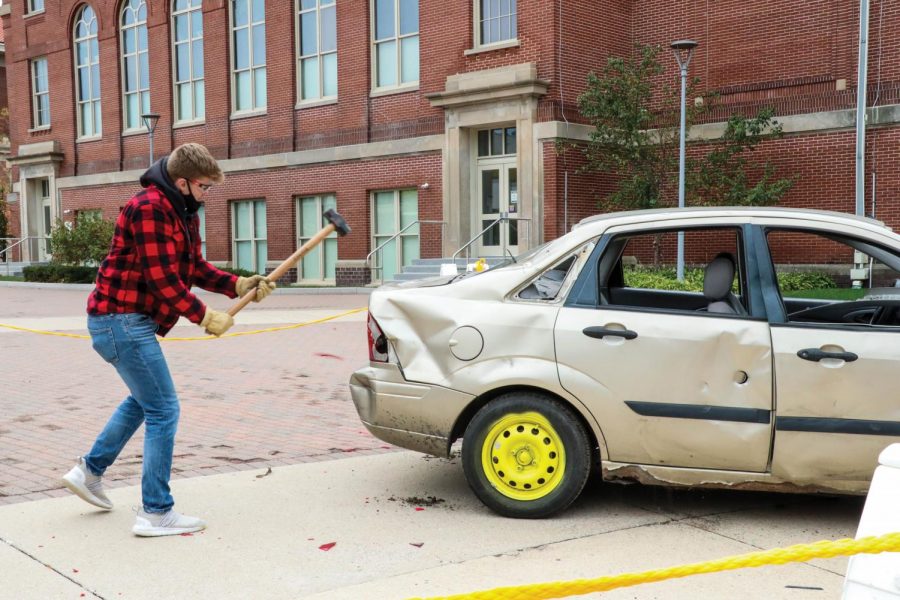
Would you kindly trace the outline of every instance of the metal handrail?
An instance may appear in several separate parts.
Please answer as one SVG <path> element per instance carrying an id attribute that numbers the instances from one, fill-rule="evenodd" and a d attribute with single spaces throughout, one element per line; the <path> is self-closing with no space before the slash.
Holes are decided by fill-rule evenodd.
<path id="1" fill-rule="evenodd" d="M 6 266 L 6 273 L 8 277 L 10 273 L 10 251 L 18 246 L 22 245 L 30 240 L 47 240 L 51 238 L 44 236 L 26 236 L 20 239 L 18 238 L 0 238 L 0 241 L 15 240 L 19 240 L 14 243 L 1 250 L 0 253 Z"/>
<path id="2" fill-rule="evenodd" d="M 397 238 L 408 229 L 410 229 L 413 225 L 422 224 L 438 224 L 445 225 L 446 221 L 424 220 L 417 220 L 404 227 L 399 231 L 374 249 L 368 254 L 365 260 L 370 269 L 376 271 L 384 268 L 381 266 L 373 265 L 370 261 L 373 255 L 377 255 L 380 250 L 389 243 Z"/>
<path id="3" fill-rule="evenodd" d="M 485 228 L 478 234 L 468 241 L 465 245 L 461 247 L 452 255 L 451 259 L 455 262 L 458 256 L 463 250 L 467 250 L 475 241 L 479 240 L 485 233 L 498 224 L 503 221 L 510 221 L 510 220 L 531 222 L 529 218 L 510 217 L 506 214 L 503 214 Z M 468 251 L 467 251 L 465 260 L 468 262 L 470 258 Z"/>

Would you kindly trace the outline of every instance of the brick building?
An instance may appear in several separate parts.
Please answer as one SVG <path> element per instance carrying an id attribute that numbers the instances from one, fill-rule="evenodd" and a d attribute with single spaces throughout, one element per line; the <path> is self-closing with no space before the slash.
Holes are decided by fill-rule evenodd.
<path id="1" fill-rule="evenodd" d="M 381 252 L 376 278 L 388 278 L 415 257 L 449 256 L 502 214 L 510 218 L 474 243 L 475 255 L 497 255 L 519 251 L 558 236 L 579 219 L 597 212 L 597 199 L 611 184 L 602 177 L 578 174 L 578 153 L 558 153 L 557 140 L 586 141 L 590 130 L 580 122 L 575 105 L 590 70 L 600 70 L 608 57 L 632 52 L 636 44 L 661 44 L 688 37 L 699 41 L 690 69 L 704 90 L 718 92 L 717 108 L 689 134 L 694 141 L 716 136 L 728 115 L 773 105 L 787 135 L 756 150 L 797 182 L 784 201 L 788 205 L 854 211 L 855 112 L 859 32 L 859 3 L 830 0 L 806 2 L 771 1 L 635 0 L 287 0 L 16 0 L 0 7 L 8 57 L 14 197 L 13 219 L 17 234 L 41 237 L 58 217 L 68 220 L 97 214 L 114 219 L 149 162 L 149 137 L 140 115 L 161 114 L 152 138 L 157 158 L 187 140 L 205 143 L 221 161 L 227 181 L 209 194 L 204 208 L 206 253 L 211 261 L 255 270 L 272 269 L 321 226 L 321 211 L 335 205 L 355 230 L 351 236 L 329 241 L 290 276 L 293 281 L 360 283 L 370 276 L 364 260 L 374 248 L 419 219 Z M 900 227 L 898 160 L 900 152 L 900 39 L 888 33 L 900 28 L 900 6 L 882 0 L 873 2 L 869 18 L 868 121 L 866 137 L 866 212 L 871 212 L 872 174 L 877 176 L 877 218 Z M 676 84 L 677 65 L 664 54 L 662 83 Z M 37 239 L 27 247 L 31 260 L 44 259 L 46 248 Z"/>

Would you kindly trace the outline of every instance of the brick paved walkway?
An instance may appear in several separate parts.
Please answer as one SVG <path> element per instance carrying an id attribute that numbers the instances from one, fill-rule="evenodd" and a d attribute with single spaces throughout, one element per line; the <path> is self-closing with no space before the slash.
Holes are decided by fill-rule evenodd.
<path id="1" fill-rule="evenodd" d="M 368 434 L 358 419 L 347 385 L 350 374 L 368 361 L 364 321 L 358 316 L 351 321 L 336 321 L 280 332 L 207 341 L 163 343 L 164 348 L 183 408 L 176 442 L 173 479 L 323 460 L 354 454 L 384 453 L 392 448 Z M 57 481 L 71 466 L 75 457 L 86 452 L 116 406 L 128 392 L 113 369 L 92 351 L 89 341 L 6 331 L 0 337 L 0 505 L 68 494 Z M 84 313 L 85 290 L 47 290 L 0 287 L 0 322 L 13 317 L 75 317 Z M 247 307 L 246 311 L 284 310 L 333 309 L 335 313 L 367 305 L 366 295 L 275 295 L 259 306 Z M 142 427 L 107 473 L 109 487 L 139 485 L 143 438 Z M 214 308 L 226 309 L 232 301 L 220 296 L 202 296 Z M 199 329 L 179 328 L 172 333 L 178 337 L 202 334 Z M 237 325 L 235 331 L 259 328 Z"/>

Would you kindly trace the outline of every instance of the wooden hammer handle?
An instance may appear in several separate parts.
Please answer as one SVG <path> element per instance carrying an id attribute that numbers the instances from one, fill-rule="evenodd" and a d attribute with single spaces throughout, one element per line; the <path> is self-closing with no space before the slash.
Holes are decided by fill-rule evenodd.
<path id="1" fill-rule="evenodd" d="M 271 281 L 277 280 L 284 275 L 287 271 L 298 263 L 300 259 L 304 256 L 323 240 L 333 233 L 336 229 L 335 225 L 328 224 L 305 243 L 268 275 L 266 278 Z M 256 287 L 249 291 L 235 304 L 227 311 L 229 315 L 234 316 L 255 298 L 256 292 Z"/>

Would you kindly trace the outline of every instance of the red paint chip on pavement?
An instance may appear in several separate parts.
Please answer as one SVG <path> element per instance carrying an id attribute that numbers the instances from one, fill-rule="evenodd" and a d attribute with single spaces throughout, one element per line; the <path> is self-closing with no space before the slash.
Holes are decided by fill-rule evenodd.
<path id="1" fill-rule="evenodd" d="M 415 507 L 415 511 L 423 511 L 426 510 L 422 507 Z"/>
<path id="2" fill-rule="evenodd" d="M 425 544 L 423 543 L 410 543 L 410 545 L 415 547 L 420 548 Z"/>
<path id="3" fill-rule="evenodd" d="M 330 542 L 319 546 L 319 549 L 324 551 L 328 551 L 333 548 L 336 544 L 336 542 Z"/>

